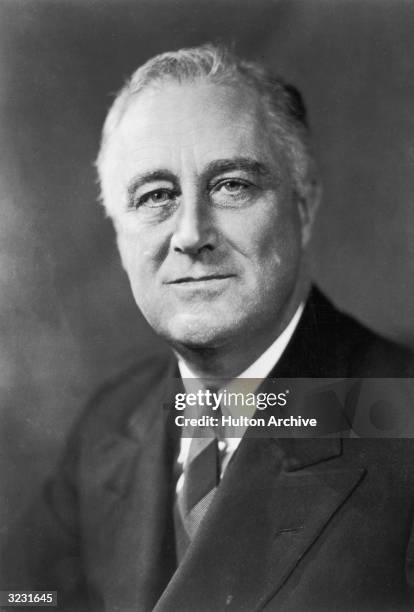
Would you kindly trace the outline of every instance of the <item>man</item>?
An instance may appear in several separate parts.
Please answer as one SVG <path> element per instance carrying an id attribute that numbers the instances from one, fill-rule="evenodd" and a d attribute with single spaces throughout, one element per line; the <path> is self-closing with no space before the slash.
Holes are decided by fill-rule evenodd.
<path id="1" fill-rule="evenodd" d="M 404 352 L 337 311 L 310 283 L 305 256 L 320 195 L 304 106 L 296 90 L 225 50 L 208 45 L 157 56 L 138 69 L 115 100 L 106 120 L 98 163 L 104 207 L 114 223 L 120 253 L 136 302 L 149 323 L 172 347 L 173 355 L 150 355 L 100 392 L 73 431 L 58 475 L 49 485 L 41 513 L 45 527 L 33 548 L 40 580 L 32 584 L 45 589 L 59 588 L 60 601 L 69 608 L 118 611 L 319 610 L 373 610 L 409 609 L 411 556 L 410 539 L 414 501 L 413 447 L 412 440 L 323 437 L 255 437 L 245 426 L 236 440 L 224 426 L 208 440 L 181 438 L 172 420 L 175 393 L 190 390 L 191 380 L 212 393 L 242 377 L 251 391 L 265 390 L 272 379 L 316 378 L 412 377 L 411 361 Z"/>

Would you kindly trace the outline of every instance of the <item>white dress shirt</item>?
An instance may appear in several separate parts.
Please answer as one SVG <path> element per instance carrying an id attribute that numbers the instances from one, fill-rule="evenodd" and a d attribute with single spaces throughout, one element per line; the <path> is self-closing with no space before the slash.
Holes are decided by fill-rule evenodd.
<path id="1" fill-rule="evenodd" d="M 234 380 L 226 384 L 226 391 L 241 391 L 240 385 L 244 394 L 254 393 L 279 361 L 289 342 L 298 324 L 304 308 L 304 303 L 301 303 L 289 323 L 284 330 L 261 356 Z M 225 435 L 224 440 L 220 440 L 219 445 L 223 455 L 221 466 L 221 475 L 222 477 L 230 460 L 237 448 L 247 428 L 237 427 L 238 437 L 233 437 Z M 179 359 L 178 364 L 185 391 L 189 393 L 194 391 L 190 380 L 198 378 L 191 369 L 183 360 Z M 192 438 L 182 436 L 180 446 L 180 452 L 177 460 L 183 470 L 187 459 Z M 251 417 L 255 411 L 255 406 L 251 406 L 249 415 L 246 410 L 245 406 L 242 414 Z M 183 482 L 183 473 L 177 482 L 177 492 L 181 489 Z M 247 379 L 241 383 L 239 379 Z"/>

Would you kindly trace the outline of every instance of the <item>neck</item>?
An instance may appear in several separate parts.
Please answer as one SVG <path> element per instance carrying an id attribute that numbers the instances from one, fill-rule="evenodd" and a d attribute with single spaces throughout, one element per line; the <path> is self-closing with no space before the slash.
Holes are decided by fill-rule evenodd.
<path id="1" fill-rule="evenodd" d="M 270 329 L 256 330 L 250 335 L 246 335 L 221 346 L 213 347 L 188 347 L 184 346 L 174 347 L 178 356 L 182 358 L 194 374 L 208 386 L 214 385 L 214 381 L 227 382 L 237 377 L 259 358 L 284 330 L 291 320 L 299 306 L 306 299 L 311 283 L 307 280 L 298 283 L 286 303 L 276 323 Z"/>

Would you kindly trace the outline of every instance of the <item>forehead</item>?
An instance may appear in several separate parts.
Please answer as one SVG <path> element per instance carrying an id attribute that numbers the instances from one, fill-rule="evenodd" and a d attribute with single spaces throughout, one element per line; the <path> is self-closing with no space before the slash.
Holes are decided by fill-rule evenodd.
<path id="1" fill-rule="evenodd" d="M 264 161 L 273 159 L 276 145 L 275 138 L 270 136 L 269 124 L 261 102 L 256 94 L 242 85 L 228 86 L 203 82 L 189 83 L 163 82 L 132 97 L 109 144 L 109 154 L 113 160 L 121 162 L 123 170 L 127 172 L 130 164 L 141 170 L 146 170 L 147 166 L 160 165 L 177 166 L 176 170 L 184 164 L 200 166 L 210 163 L 217 158 L 230 158 L 235 155 L 249 155 Z"/>

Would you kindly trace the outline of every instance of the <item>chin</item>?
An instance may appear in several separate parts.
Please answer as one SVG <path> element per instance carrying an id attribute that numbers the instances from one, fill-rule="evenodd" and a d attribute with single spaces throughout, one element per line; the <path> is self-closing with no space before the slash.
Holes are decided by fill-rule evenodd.
<path id="1" fill-rule="evenodd" d="M 208 316 L 179 315 L 178 317 L 171 319 L 165 332 L 160 334 L 172 345 L 179 345 L 195 349 L 205 349 L 218 347 L 226 342 L 234 333 L 234 321 L 227 322 L 220 319 L 219 325 L 217 319 L 213 320 Z"/>

